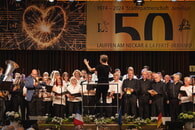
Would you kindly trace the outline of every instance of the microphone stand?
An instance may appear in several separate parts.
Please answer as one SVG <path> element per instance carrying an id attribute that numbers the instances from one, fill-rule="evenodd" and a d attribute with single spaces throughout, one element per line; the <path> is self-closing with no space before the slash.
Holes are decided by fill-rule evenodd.
<path id="1" fill-rule="evenodd" d="M 195 77 L 192 77 L 192 103 L 193 107 L 192 105 L 193 109 L 192 107 L 192 112 L 195 112 L 195 111 L 194 108 L 195 110 L 194 105 L 195 105 L 194 102 L 195 104 L 194 99 L 195 94 L 194 91 L 194 87 L 195 81 Z M 193 128 L 195 128 L 195 117 L 193 123 Z"/>
<path id="2" fill-rule="evenodd" d="M 61 85 L 61 103 L 60 108 L 60 112 L 61 114 L 62 104 L 62 95 L 63 97 L 62 93 L 62 89 L 63 85 Z"/>

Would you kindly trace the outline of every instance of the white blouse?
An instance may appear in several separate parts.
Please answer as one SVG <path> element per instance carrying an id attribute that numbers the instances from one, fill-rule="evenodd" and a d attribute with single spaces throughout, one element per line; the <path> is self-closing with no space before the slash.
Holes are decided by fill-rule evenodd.
<path id="1" fill-rule="evenodd" d="M 185 103 L 193 101 L 192 100 L 192 86 L 191 85 L 187 87 L 183 86 L 180 88 L 181 91 L 185 91 L 187 94 L 187 96 L 184 96 L 178 98 L 181 100 L 181 103 Z"/>
<path id="2" fill-rule="evenodd" d="M 81 93 L 81 85 L 76 84 L 78 85 L 76 86 L 74 86 L 70 84 L 67 88 L 68 92 L 70 92 L 70 94 L 74 94 Z M 78 102 L 82 101 L 82 97 L 76 97 L 73 99 L 68 97 L 68 101 L 73 102 Z"/>
<path id="3" fill-rule="evenodd" d="M 65 94 L 61 95 L 56 95 L 56 93 L 60 94 L 66 92 L 67 91 L 67 87 L 65 86 L 60 87 L 55 85 L 52 87 L 54 87 L 53 90 L 55 90 L 53 100 L 53 104 L 66 105 L 65 98 Z"/>
<path id="4" fill-rule="evenodd" d="M 109 92 L 115 91 L 113 92 L 117 93 L 121 93 L 122 91 L 122 81 L 119 80 L 118 82 L 112 81 L 110 83 L 108 91 Z"/>

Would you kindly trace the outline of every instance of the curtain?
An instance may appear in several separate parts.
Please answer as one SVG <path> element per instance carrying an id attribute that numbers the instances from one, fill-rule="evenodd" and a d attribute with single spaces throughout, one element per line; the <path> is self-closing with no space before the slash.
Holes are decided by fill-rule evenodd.
<path id="1" fill-rule="evenodd" d="M 133 65 L 135 72 L 135 74 L 139 76 L 144 65 L 148 65 L 152 71 L 158 72 L 162 72 L 162 74 L 169 74 L 171 75 L 176 72 L 181 72 L 185 76 L 189 76 L 189 62 L 190 52 L 148 52 L 150 51 L 144 52 L 133 52 L 129 51 L 123 52 L 116 52 L 112 51 L 102 52 L 72 51 L 60 51 L 40 50 L 42 51 L 35 50 L 31 51 L 27 50 L 0 50 L 0 66 L 6 69 L 7 65 L 5 65 L 5 60 L 12 60 L 19 64 L 20 68 L 17 69 L 13 72 L 18 72 L 30 75 L 32 68 L 39 69 L 41 74 L 46 71 L 50 73 L 53 70 L 59 70 L 62 74 L 62 72 L 66 71 L 72 75 L 73 69 L 87 69 L 83 63 L 83 59 L 86 58 L 90 61 L 90 66 L 95 67 L 99 62 L 99 56 L 102 54 L 107 54 L 109 57 L 109 63 L 112 69 L 112 72 L 114 72 L 114 69 L 117 68 L 121 69 L 122 74 L 125 74 L 128 67 Z"/>

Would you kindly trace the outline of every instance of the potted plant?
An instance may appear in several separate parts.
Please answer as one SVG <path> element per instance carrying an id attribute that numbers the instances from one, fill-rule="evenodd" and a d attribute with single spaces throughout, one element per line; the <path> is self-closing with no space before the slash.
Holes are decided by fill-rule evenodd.
<path id="1" fill-rule="evenodd" d="M 13 111 L 10 111 L 6 112 L 6 120 L 10 122 L 10 125 L 14 127 L 15 128 L 17 128 L 21 120 L 21 115 L 17 112 Z"/>
<path id="2" fill-rule="evenodd" d="M 186 130 L 191 130 L 193 126 L 193 122 L 195 121 L 195 112 L 188 111 L 190 112 L 183 112 L 179 114 L 178 119 L 182 121 L 183 123 L 184 121 L 184 126 Z"/>

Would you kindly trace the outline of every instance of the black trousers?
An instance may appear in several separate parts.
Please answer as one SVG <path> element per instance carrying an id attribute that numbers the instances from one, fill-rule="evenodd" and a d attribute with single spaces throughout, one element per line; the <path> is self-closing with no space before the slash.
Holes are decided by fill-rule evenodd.
<path id="1" fill-rule="evenodd" d="M 106 97 L 108 93 L 108 90 L 109 86 L 107 85 L 97 85 L 96 90 L 96 104 L 99 104 L 100 103 L 100 99 L 102 95 L 103 103 L 104 104 L 106 104 Z"/>
<path id="2" fill-rule="evenodd" d="M 118 113 L 120 108 L 121 104 L 121 99 L 119 99 L 120 95 L 119 93 L 117 94 L 112 95 L 114 96 L 114 99 L 112 99 L 112 107 L 113 105 L 112 109 L 112 113 L 113 117 L 116 113 Z M 116 108 L 116 106 L 117 106 L 117 107 Z M 117 110 L 118 110 L 118 111 L 117 111 Z"/>
<path id="3" fill-rule="evenodd" d="M 76 114 L 78 110 L 81 112 L 81 102 L 68 102 L 68 111 L 69 109 L 68 115 L 71 116 L 73 115 L 71 114 Z"/>
<path id="4" fill-rule="evenodd" d="M 149 95 L 140 95 L 139 98 L 139 115 L 140 117 L 145 119 L 150 117 L 149 104 Z"/>
<path id="5" fill-rule="evenodd" d="M 83 112 L 84 114 L 93 115 L 95 114 L 95 96 L 90 96 L 84 95 L 83 98 L 83 110 L 84 108 Z"/>
<path id="6" fill-rule="evenodd" d="M 97 85 L 96 89 L 96 93 L 95 97 L 96 99 L 95 98 L 97 108 L 96 111 L 96 113 L 101 113 L 102 114 L 106 112 L 106 107 L 103 107 L 107 105 L 106 103 L 106 99 L 108 92 L 108 90 L 109 86 L 107 85 Z M 100 103 L 100 99 L 102 95 L 102 99 L 103 103 Z"/>
<path id="7" fill-rule="evenodd" d="M 184 112 L 192 111 L 193 109 L 193 103 L 191 102 L 185 102 L 187 103 L 182 103 L 181 106 L 181 111 Z"/>
<path id="8" fill-rule="evenodd" d="M 13 95 L 11 99 L 12 105 L 12 110 L 16 112 L 19 112 L 19 107 L 21 110 L 22 120 L 26 119 L 25 118 L 25 108 L 26 108 L 25 104 L 25 100 L 23 96 L 18 95 L 14 95 L 14 97 Z"/>
<path id="9" fill-rule="evenodd" d="M 64 106 L 65 107 L 66 106 L 59 104 L 54 104 L 53 109 L 54 107 L 54 116 L 60 117 L 64 118 L 65 110 Z"/>
<path id="10" fill-rule="evenodd" d="M 163 98 L 164 100 L 163 96 L 156 96 L 158 97 L 154 97 L 152 101 L 151 108 L 152 109 L 151 112 L 151 116 L 155 116 L 155 117 L 159 115 L 160 113 L 164 114 L 163 107 L 164 109 L 163 104 Z"/>
<path id="11" fill-rule="evenodd" d="M 126 94 L 124 97 L 124 103 L 123 101 L 124 105 L 124 113 L 126 113 L 132 116 L 137 116 L 137 100 L 136 95 L 130 95 Z"/>
<path id="12" fill-rule="evenodd" d="M 44 107 L 43 111 L 44 115 L 48 114 L 49 115 L 53 115 L 52 105 L 52 101 L 44 101 L 43 104 L 44 102 Z"/>
<path id="13" fill-rule="evenodd" d="M 164 104 L 163 103 L 164 107 L 164 116 L 169 117 L 170 116 L 170 112 L 169 107 L 170 109 L 170 104 L 167 104 L 167 100 L 165 98 L 163 102 Z"/>
<path id="14" fill-rule="evenodd" d="M 43 102 L 42 98 L 35 97 L 34 96 L 30 102 L 28 102 L 29 116 L 42 116 L 43 114 L 42 110 L 43 106 Z"/>
<path id="15" fill-rule="evenodd" d="M 169 107 L 170 105 L 169 110 L 171 118 L 171 121 L 177 121 L 179 113 L 180 113 L 180 109 L 179 100 L 177 99 L 170 99 Z"/>
<path id="16" fill-rule="evenodd" d="M 0 97 L 0 125 L 2 125 L 4 120 L 4 116 L 6 108 L 5 107 L 5 103 L 4 99 Z"/>

